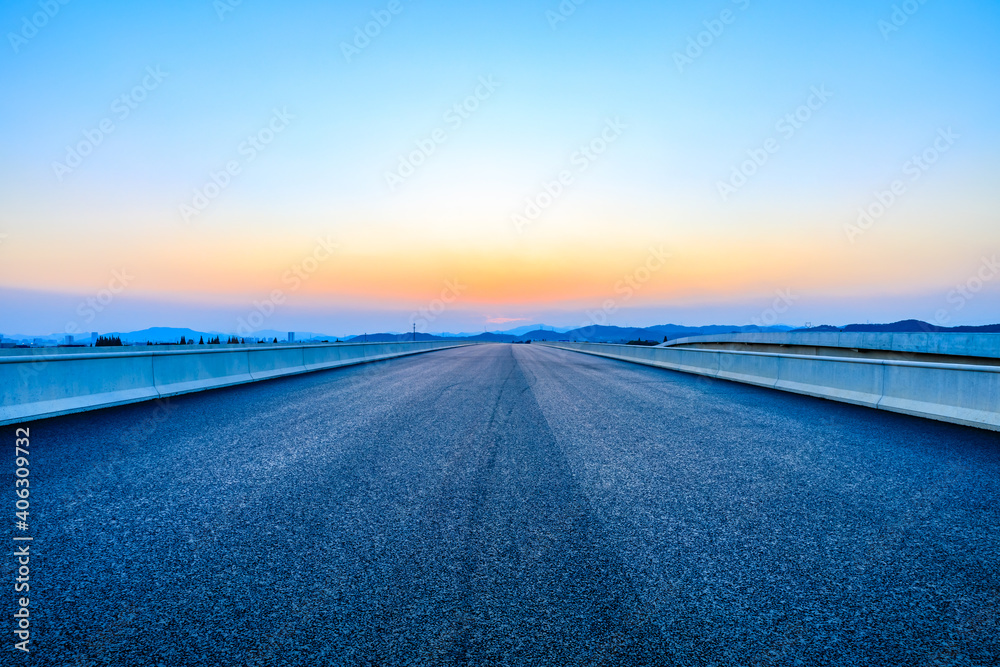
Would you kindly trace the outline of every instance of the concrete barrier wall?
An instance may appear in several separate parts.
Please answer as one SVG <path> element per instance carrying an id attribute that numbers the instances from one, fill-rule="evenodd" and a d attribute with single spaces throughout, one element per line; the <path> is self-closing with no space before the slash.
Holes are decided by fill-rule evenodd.
<path id="1" fill-rule="evenodd" d="M 719 355 L 719 373 L 715 376 L 724 379 L 774 388 L 777 381 L 779 366 L 781 359 L 775 356 L 759 355 Z"/>
<path id="2" fill-rule="evenodd" d="M 709 335 L 680 338 L 668 341 L 662 346 L 679 347 L 712 344 L 735 344 L 839 348 L 892 351 L 901 353 L 932 354 L 947 356 L 961 356 L 1000 359 L 1000 333 L 860 333 L 838 332 L 776 332 L 772 333 L 746 333 Z"/>
<path id="3" fill-rule="evenodd" d="M 288 348 L 272 347 L 255 351 L 249 355 L 249 374 L 255 381 L 290 374 L 306 372 L 303 348 Z"/>
<path id="4" fill-rule="evenodd" d="M 250 361 L 251 353 L 244 349 L 228 351 L 219 350 L 207 353 L 188 352 L 172 353 L 152 353 L 152 360 L 154 371 L 154 386 L 161 397 L 171 396 L 191 392 L 234 385 L 254 381 L 250 371 Z M 256 351 L 252 356 L 257 357 Z"/>
<path id="5" fill-rule="evenodd" d="M 101 407 L 158 398 L 159 394 L 154 385 L 153 362 L 151 355 L 125 354 L 113 356 L 92 355 L 16 357 L 14 362 L 2 363 L 8 358 L 0 359 L 0 424 L 20 422 L 42 415 L 57 414 L 87 410 Z M 61 359 L 72 359 L 71 363 L 60 363 Z"/>
<path id="6" fill-rule="evenodd" d="M 963 366 L 961 372 L 956 372 L 955 366 L 943 364 L 932 364 L 898 363 L 885 366 L 884 389 L 879 408 L 920 416 L 925 413 L 945 411 L 955 418 L 948 420 L 971 425 L 989 424 L 985 427 L 1000 431 L 1000 369 L 987 370 L 980 366 Z"/>
<path id="7" fill-rule="evenodd" d="M 71 354 L 24 354 L 0 356 L 0 425 L 165 397 L 296 374 L 422 353 L 470 344 L 439 341 L 408 343 L 329 344 L 266 346 L 223 346 L 204 349 L 159 350 L 119 348 L 114 352 L 76 350 Z"/>
<path id="8" fill-rule="evenodd" d="M 763 386 L 786 391 L 980 428 L 1000 431 L 1000 359 L 997 366 L 931 363 L 904 361 L 700 349 L 677 347 L 652 347 L 583 343 L 538 343 L 543 345 L 663 368 Z"/>
<path id="9" fill-rule="evenodd" d="M 778 357 L 778 371 L 774 388 L 798 393 L 876 408 L 881 400 L 884 368 L 880 360 L 852 360 L 845 358 L 817 357 L 788 355 Z"/>

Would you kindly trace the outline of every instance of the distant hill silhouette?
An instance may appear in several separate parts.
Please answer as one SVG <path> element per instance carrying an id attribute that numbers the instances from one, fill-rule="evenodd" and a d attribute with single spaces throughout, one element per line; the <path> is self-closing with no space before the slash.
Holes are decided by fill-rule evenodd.
<path id="1" fill-rule="evenodd" d="M 887 324 L 854 324 L 838 327 L 827 325 L 809 328 L 795 329 L 796 332 L 815 332 L 904 333 L 932 332 L 937 333 L 1000 333 L 1000 324 L 972 326 L 942 327 L 918 320 L 910 319 Z"/>
<path id="2" fill-rule="evenodd" d="M 664 324 L 647 327 L 623 327 L 607 325 L 595 325 L 579 327 L 562 332 L 545 324 L 526 332 L 523 327 L 505 332 L 488 332 L 477 334 L 451 335 L 416 334 L 416 341 L 466 340 L 470 341 L 508 343 L 532 341 L 570 341 L 608 343 L 625 343 L 636 340 L 654 340 L 659 342 L 694 336 L 735 333 L 782 332 L 793 329 L 782 325 L 766 327 L 727 325 L 692 326 Z M 893 323 L 873 324 L 825 325 L 793 330 L 799 332 L 901 332 L 1000 333 L 1000 325 L 941 327 L 914 318 Z M 203 338 L 206 342 L 218 336 L 225 340 L 232 334 L 215 331 L 198 331 L 186 328 L 157 327 L 133 332 L 99 332 L 103 335 L 120 337 L 124 344 L 143 344 L 147 341 L 158 343 L 176 343 L 184 336 L 190 343 Z M 342 342 L 358 343 L 366 341 L 371 343 L 404 342 L 413 340 L 413 332 L 379 332 L 340 338 Z M 332 335 L 298 332 L 297 342 L 337 341 L 337 337 Z M 275 338 L 282 342 L 286 341 L 287 333 L 265 330 L 250 335 L 269 342 Z M 62 335 L 55 334 L 45 337 L 54 342 L 62 341 Z M 85 338 L 79 334 L 77 340 Z"/>
<path id="3" fill-rule="evenodd" d="M 559 334 L 549 331 L 537 331 L 523 336 L 535 340 L 564 340 L 590 342 L 608 342 L 623 343 L 633 340 L 647 340 L 654 339 L 662 342 L 664 338 L 672 339 L 684 337 L 716 334 L 735 333 L 780 332 L 787 331 L 791 327 L 783 326 L 762 327 L 754 326 L 715 325 L 696 327 L 668 324 L 642 328 L 607 326 L 593 326 L 583 327 Z M 531 337 L 537 334 L 537 338 Z"/>
<path id="4" fill-rule="evenodd" d="M 134 343 L 143 343 L 148 342 L 160 343 L 177 342 L 182 336 L 189 340 L 196 341 L 203 336 L 207 339 L 219 335 L 221 332 L 210 332 L 196 331 L 188 328 L 155 327 L 137 331 L 125 333 L 115 332 L 123 341 Z"/>
<path id="5" fill-rule="evenodd" d="M 343 339 L 343 342 L 360 343 L 385 343 L 390 342 L 427 341 L 446 340 L 440 337 L 417 332 L 414 339 L 414 333 L 380 333 L 361 335 Z M 323 337 L 318 340 L 328 339 L 332 342 L 336 340 L 336 337 Z M 309 340 L 316 341 L 316 337 Z"/>

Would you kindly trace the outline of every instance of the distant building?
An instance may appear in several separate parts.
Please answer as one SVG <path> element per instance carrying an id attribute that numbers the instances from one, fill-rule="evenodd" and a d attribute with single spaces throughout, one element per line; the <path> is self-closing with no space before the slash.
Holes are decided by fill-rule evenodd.
<path id="1" fill-rule="evenodd" d="M 288 342 L 291 343 L 295 342 L 295 332 L 289 332 L 288 335 Z"/>
<path id="2" fill-rule="evenodd" d="M 97 341 L 99 337 L 99 333 L 97 332 L 91 332 L 90 337 L 90 344 L 96 344 Z"/>
<path id="3" fill-rule="evenodd" d="M 74 339 L 73 335 L 66 334 L 68 335 L 64 336 L 63 343 L 65 345 L 73 345 L 74 343 Z"/>

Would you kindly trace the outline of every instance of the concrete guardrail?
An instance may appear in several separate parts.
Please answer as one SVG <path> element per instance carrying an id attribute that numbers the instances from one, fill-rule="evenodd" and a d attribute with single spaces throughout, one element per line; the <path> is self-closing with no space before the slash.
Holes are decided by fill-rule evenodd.
<path id="1" fill-rule="evenodd" d="M 586 343 L 539 343 L 548 346 L 673 370 L 746 383 L 879 409 L 985 429 L 1000 431 L 1000 359 L 997 366 L 854 358 L 670 347 L 651 347 Z"/>
<path id="2" fill-rule="evenodd" d="M 78 350 L 71 353 L 0 355 L 0 425 L 8 424 L 252 382 L 279 377 L 405 356 L 471 344 L 446 341 L 391 343 L 234 346 L 172 350 L 133 348 L 117 348 L 114 352 Z"/>
<path id="3" fill-rule="evenodd" d="M 756 333 L 715 334 L 671 339 L 659 347 L 679 347 L 766 346 L 823 349 L 837 348 L 874 351 L 895 352 L 912 355 L 933 355 L 963 357 L 994 358 L 1000 365 L 1000 334 L 992 333 L 910 332 L 891 333 L 868 332 L 770 332 Z"/>

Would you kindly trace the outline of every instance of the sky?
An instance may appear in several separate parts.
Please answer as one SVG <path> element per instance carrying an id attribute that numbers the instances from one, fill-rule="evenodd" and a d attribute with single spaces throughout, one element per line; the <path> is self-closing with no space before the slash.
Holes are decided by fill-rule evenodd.
<path id="1" fill-rule="evenodd" d="M 430 1 L 184 0 L 162 3 L 10 0 L 0 7 L 0 78 L 5 101 L 0 107 L 0 333 L 127 331 L 160 325 L 233 332 L 239 327 L 323 332 L 499 330 L 539 321 L 552 325 L 844 324 L 917 318 L 945 326 L 1000 322 L 1000 80 L 1000 6 L 994 0 L 810 1 L 715 0 L 695 3 L 589 0 Z"/>

